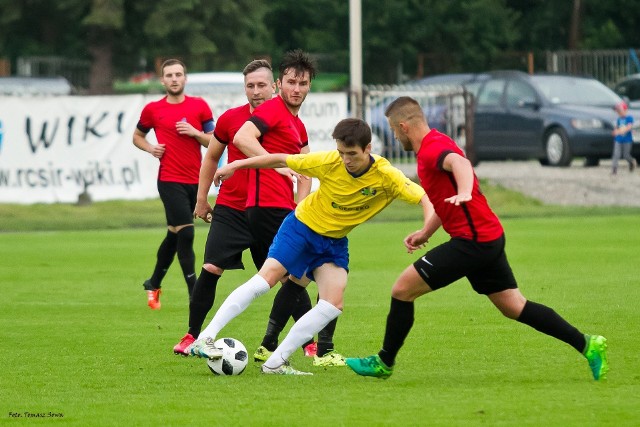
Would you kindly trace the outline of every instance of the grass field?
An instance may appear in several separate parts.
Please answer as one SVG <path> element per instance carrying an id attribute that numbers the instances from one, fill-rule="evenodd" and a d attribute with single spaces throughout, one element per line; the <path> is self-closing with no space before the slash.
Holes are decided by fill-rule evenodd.
<path id="1" fill-rule="evenodd" d="M 55 424 L 86 425 L 342 426 L 417 425 L 458 426 L 478 425 L 497 426 L 631 426 L 640 424 L 639 299 L 637 251 L 640 246 L 640 230 L 637 212 L 613 215 L 598 211 L 591 215 L 534 216 L 506 215 L 507 252 L 524 294 L 533 300 L 550 305 L 584 332 L 604 334 L 609 340 L 611 371 L 606 382 L 593 382 L 585 360 L 570 347 L 503 317 L 485 299 L 474 294 L 465 280 L 417 301 L 415 326 L 398 358 L 396 371 L 388 381 L 358 377 L 346 368 L 318 369 L 298 351 L 291 360 L 294 367 L 315 372 L 313 377 L 275 377 L 261 375 L 253 361 L 240 377 L 214 377 L 202 360 L 174 356 L 170 349 L 186 331 L 188 309 L 186 289 L 176 262 L 165 280 L 161 311 L 148 310 L 141 283 L 149 275 L 163 230 L 155 228 L 0 233 L 0 425 L 49 425 L 53 420 L 26 418 L 28 414 L 63 415 Z M 376 352 L 381 344 L 391 284 L 400 271 L 416 257 L 403 252 L 401 241 L 406 233 L 421 225 L 407 217 L 403 222 L 379 221 L 362 225 L 350 235 L 352 272 L 335 338 L 337 349 L 347 356 L 364 356 Z M 252 353 L 262 338 L 274 292 L 262 297 L 223 330 L 222 335 L 239 338 Z M 215 309 L 229 292 L 254 273 L 253 266 L 244 271 L 227 271 L 220 283 Z M 203 248 L 207 227 L 198 226 L 195 248 Z M 313 284 L 309 287 L 314 300 L 316 290 Z M 445 238 L 441 232 L 433 245 Z"/>

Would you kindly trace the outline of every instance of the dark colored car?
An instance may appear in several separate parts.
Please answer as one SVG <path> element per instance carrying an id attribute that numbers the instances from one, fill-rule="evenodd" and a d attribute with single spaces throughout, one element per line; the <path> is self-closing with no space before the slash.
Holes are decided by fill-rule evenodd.
<path id="1" fill-rule="evenodd" d="M 562 75 L 541 74 L 531 75 L 518 71 L 490 72 L 490 78 L 480 85 L 476 99 L 474 122 L 472 160 L 539 159 L 542 164 L 554 166 L 568 166 L 574 157 L 584 157 L 586 166 L 596 166 L 601 158 L 611 158 L 613 141 L 612 132 L 617 115 L 612 108 L 622 100 L 617 94 L 596 79 Z M 637 124 L 640 118 L 635 118 Z"/>
<path id="2" fill-rule="evenodd" d="M 640 108 L 640 73 L 627 76 L 618 82 L 614 87 L 614 91 L 620 96 L 626 100 L 630 102 L 631 108 Z"/>

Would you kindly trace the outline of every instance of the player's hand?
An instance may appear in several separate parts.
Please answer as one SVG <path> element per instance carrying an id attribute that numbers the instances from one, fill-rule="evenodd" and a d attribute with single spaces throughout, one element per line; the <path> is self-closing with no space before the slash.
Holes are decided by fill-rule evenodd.
<path id="1" fill-rule="evenodd" d="M 190 137 L 195 137 L 201 132 L 195 128 L 189 123 L 185 120 L 183 118 L 183 120 L 176 122 L 176 129 L 178 133 L 182 135 L 186 135 Z"/>
<path id="2" fill-rule="evenodd" d="M 216 187 L 219 187 L 222 181 L 223 181 L 230 178 L 234 174 L 235 170 L 230 164 L 228 164 L 220 168 L 218 168 L 214 175 L 213 182 Z"/>
<path id="3" fill-rule="evenodd" d="M 310 178 L 297 172 L 287 167 L 282 167 L 284 168 L 275 168 L 274 170 L 278 173 L 289 178 L 293 183 L 295 183 L 299 180 L 307 180 Z"/>
<path id="4" fill-rule="evenodd" d="M 200 218 L 206 222 L 210 223 L 212 219 L 212 209 L 211 205 L 207 202 L 197 202 L 194 211 L 193 216 L 194 214 L 194 219 Z"/>
<path id="5" fill-rule="evenodd" d="M 418 230 L 408 235 L 404 240 L 404 244 L 407 249 L 408 253 L 412 253 L 417 250 L 425 247 L 425 246 L 428 241 L 428 237 L 423 230 Z"/>
<path id="6" fill-rule="evenodd" d="M 155 145 L 151 145 L 151 147 L 150 154 L 151 154 L 156 158 L 160 159 L 163 155 L 165 151 L 165 145 L 163 144 L 157 144 Z"/>
<path id="7" fill-rule="evenodd" d="M 466 203 L 472 200 L 472 198 L 471 194 L 466 194 L 462 193 L 445 199 L 444 201 L 455 205 L 458 206 L 462 203 Z"/>

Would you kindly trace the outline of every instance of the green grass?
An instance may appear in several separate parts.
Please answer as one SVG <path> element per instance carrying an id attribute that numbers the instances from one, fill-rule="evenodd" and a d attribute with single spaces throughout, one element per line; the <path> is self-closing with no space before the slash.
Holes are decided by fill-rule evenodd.
<path id="1" fill-rule="evenodd" d="M 165 222 L 163 206 L 158 198 L 140 201 L 120 201 L 98 202 L 87 205 L 61 204 L 34 204 L 30 205 L 8 204 L 0 204 L 0 232 L 99 229 L 113 229 L 162 227 Z M 598 215 L 614 216 L 619 215 L 640 215 L 640 208 L 626 207 L 573 207 L 544 205 L 537 200 L 499 186 L 494 186 L 483 180 L 482 188 L 493 210 L 503 219 L 510 218 L 557 216 L 568 217 L 580 217 Z M 422 214 L 421 210 L 408 208 L 404 202 L 395 201 L 371 221 L 376 222 L 399 221 L 419 221 Z M 207 227 L 203 222 L 197 221 L 198 226 Z"/>
<path id="2" fill-rule="evenodd" d="M 188 311 L 186 290 L 176 262 L 165 279 L 162 310 L 150 311 L 140 284 L 150 273 L 157 246 L 164 233 L 161 228 L 119 228 L 120 220 L 104 214 L 97 204 L 87 207 L 70 206 L 66 220 L 81 228 L 90 223 L 112 229 L 81 231 L 40 231 L 0 233 L 0 342 L 0 423 L 15 425 L 44 425 L 45 421 L 24 419 L 24 413 L 61 413 L 64 417 L 55 424 L 109 426 L 142 425 L 378 426 L 382 425 L 493 426 L 633 426 L 640 420 L 640 377 L 637 302 L 640 298 L 636 255 L 640 240 L 637 213 L 612 215 L 598 211 L 585 216 L 577 209 L 555 217 L 513 215 L 504 220 L 509 258 L 524 294 L 555 309 L 584 332 L 604 334 L 609 340 L 611 371 L 607 382 L 593 382 L 585 360 L 569 346 L 502 317 L 485 298 L 474 294 L 465 280 L 416 301 L 416 323 L 398 358 L 396 371 L 388 381 L 358 377 L 346 368 L 317 369 L 298 350 L 291 360 L 295 367 L 316 373 L 311 377 L 274 377 L 261 375 L 253 361 L 239 377 L 214 377 L 201 360 L 174 356 L 170 349 L 186 331 Z M 387 222 L 380 220 L 359 226 L 350 236 L 351 274 L 335 338 L 337 348 L 348 357 L 370 355 L 380 348 L 393 280 L 417 256 L 404 253 L 401 238 L 421 225 L 403 213 L 418 209 L 395 204 L 388 213 L 404 214 L 403 221 Z M 259 299 L 223 330 L 222 335 L 239 338 L 252 353 L 262 338 L 274 291 Z M 114 217 L 143 216 L 142 224 L 163 213 L 157 201 L 112 206 Z M 244 271 L 229 271 L 223 276 L 214 308 L 218 307 L 229 291 L 254 274 L 253 266 Z M 34 226 L 59 221 L 56 206 L 43 210 Z M 206 226 L 198 227 L 195 246 L 200 260 L 206 234 Z M 437 244 L 445 239 L 441 231 L 431 244 Z M 10 413 L 22 414 L 23 419 L 11 419 Z M 315 285 L 309 287 L 315 299 Z M 74 215 L 82 211 L 82 221 Z"/>

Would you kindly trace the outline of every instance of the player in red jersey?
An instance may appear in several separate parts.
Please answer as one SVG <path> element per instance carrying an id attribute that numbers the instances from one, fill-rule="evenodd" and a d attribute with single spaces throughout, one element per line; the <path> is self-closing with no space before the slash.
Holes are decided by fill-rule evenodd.
<path id="1" fill-rule="evenodd" d="M 404 149 L 416 152 L 418 177 L 434 207 L 435 213 L 426 218 L 422 229 L 408 235 L 403 241 L 410 254 L 423 247 L 440 226 L 450 235 L 451 240 L 432 249 L 404 270 L 393 286 L 391 303 L 382 348 L 379 353 L 365 358 L 347 358 L 346 363 L 359 375 L 387 378 L 392 374 L 395 358 L 414 324 L 414 300 L 427 293 L 444 287 L 466 276 L 475 292 L 487 296 L 503 315 L 567 343 L 587 358 L 593 377 L 597 380 L 605 378 L 608 367 L 605 337 L 583 334 L 549 307 L 526 299 L 519 290 L 506 256 L 504 232 L 499 220 L 489 207 L 470 163 L 456 144 L 449 137 L 429 128 L 420 105 L 411 97 L 401 97 L 390 103 L 385 112 L 392 130 Z"/>
<path id="2" fill-rule="evenodd" d="M 159 159 L 158 190 L 165 209 L 168 231 L 157 252 L 157 260 L 152 276 L 142 284 L 147 292 L 148 306 L 153 309 L 160 309 L 161 283 L 176 254 L 178 258 L 190 295 L 196 282 L 195 265 L 195 254 L 193 250 L 194 233 L 192 212 L 195 206 L 201 159 L 201 146 L 207 147 L 214 125 L 212 110 L 202 98 L 185 96 L 186 66 L 176 58 L 163 62 L 161 69 L 161 81 L 165 88 L 167 95 L 160 100 L 147 104 L 142 111 L 137 127 L 133 135 L 133 142 L 135 146 Z M 146 135 L 152 128 L 155 133 L 158 144 L 152 144 L 146 139 Z"/>
<path id="3" fill-rule="evenodd" d="M 270 62 L 263 60 L 253 60 L 244 69 L 244 87 L 248 103 L 228 110 L 219 117 L 201 167 L 196 206 L 193 215 L 211 223 L 205 246 L 204 264 L 194 288 L 189 307 L 189 328 L 187 333 L 173 349 L 175 354 L 188 355 L 187 349 L 199 334 L 206 316 L 212 307 L 215 299 L 217 284 L 224 270 L 245 268 L 242 262 L 242 252 L 246 249 L 250 249 L 255 266 L 259 269 L 265 261 L 248 227 L 245 212 L 247 197 L 247 171 L 243 170 L 241 174 L 235 175 L 221 186 L 213 210 L 208 201 L 208 194 L 220 160 L 226 147 L 228 163 L 246 157 L 233 143 L 233 138 L 240 127 L 249 119 L 255 108 L 273 97 L 276 87 Z"/>

